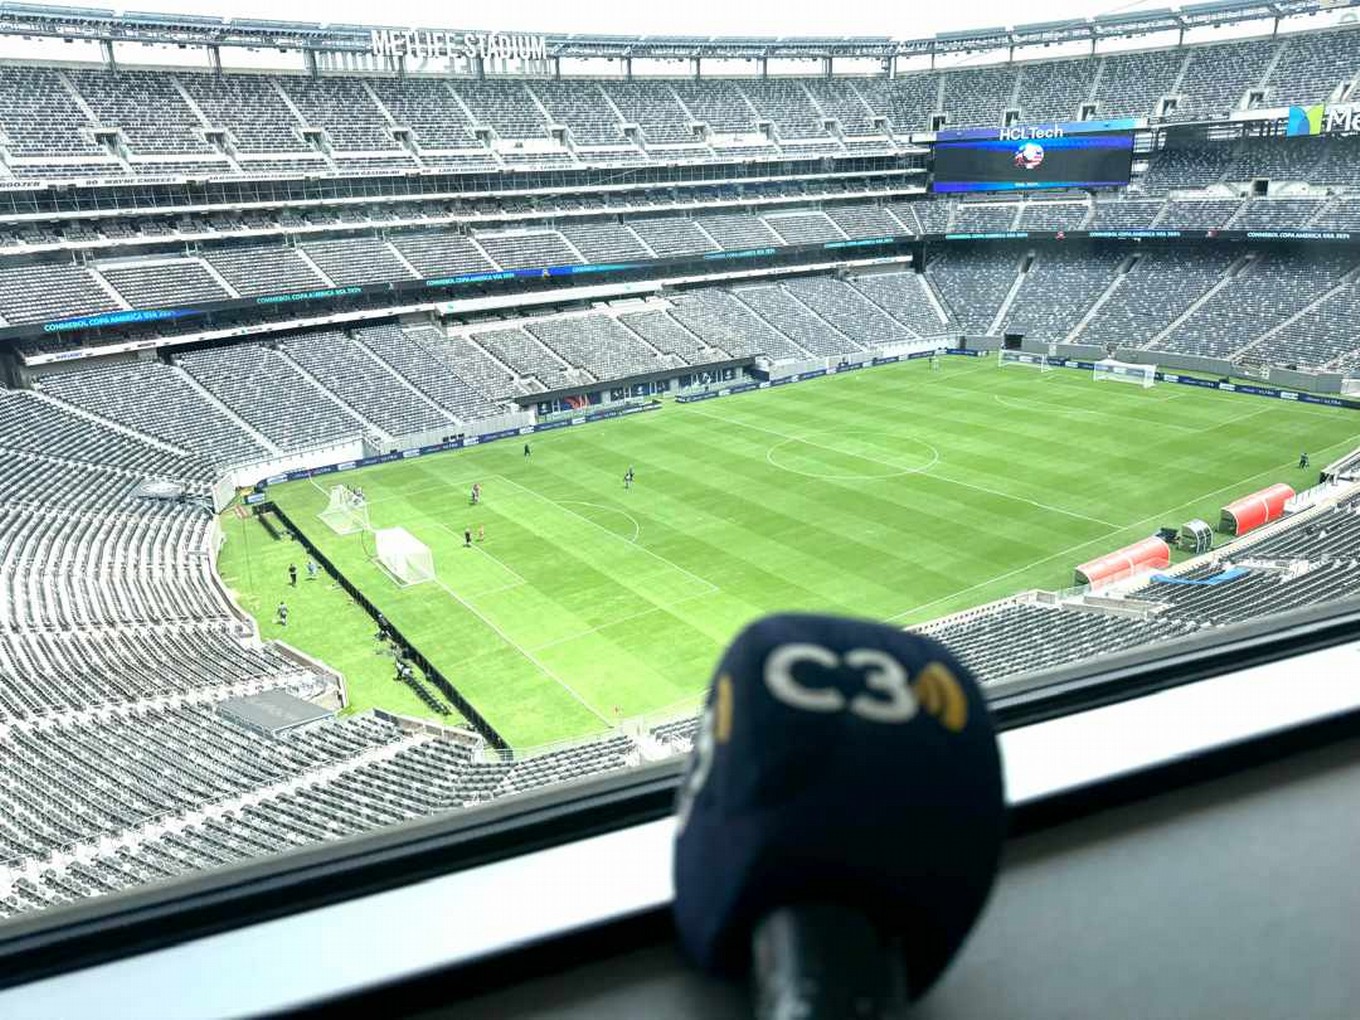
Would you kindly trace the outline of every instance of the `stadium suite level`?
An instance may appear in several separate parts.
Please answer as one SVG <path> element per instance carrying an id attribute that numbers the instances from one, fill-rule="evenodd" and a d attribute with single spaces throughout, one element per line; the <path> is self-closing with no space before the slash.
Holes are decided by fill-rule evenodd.
<path id="1" fill-rule="evenodd" d="M 7 783 L 0 796 L 0 915 L 9 916 L 493 799 L 689 748 L 692 698 L 737 622 L 790 603 L 925 626 L 947 638 L 984 678 L 1009 675 L 1354 591 L 1353 499 L 1346 491 L 1180 575 L 1120 594 L 1122 615 L 1074 597 L 1053 605 L 1014 593 L 1068 584 L 1074 566 L 1283 480 L 1303 494 L 1316 472 L 1294 466 L 1300 448 L 1325 465 L 1354 448 L 1353 410 L 1300 398 L 1300 365 L 1337 394 L 1360 357 L 1354 342 L 1359 143 L 1348 136 L 1284 137 L 1295 107 L 1327 102 L 1354 74 L 1359 35 L 1348 28 L 1187 47 L 860 78 L 584 81 L 528 76 L 233 73 L 226 73 L 32 62 L 0 65 L 0 326 L 9 388 L 0 392 L 0 590 L 0 704 Z M 430 552 L 435 582 L 398 588 L 375 564 L 363 525 L 345 537 L 317 520 L 331 497 L 306 480 L 270 492 L 339 568 L 520 754 L 508 757 L 419 698 L 452 704 L 427 675 L 399 682 L 343 589 L 289 578 L 273 538 L 252 518 L 226 518 L 232 582 L 256 625 L 222 594 L 214 568 L 220 531 L 206 505 L 245 475 L 299 472 L 373 456 L 384 460 L 321 482 L 363 478 L 372 528 L 402 527 Z M 928 194 L 934 128 L 1003 130 L 1013 96 L 1023 128 L 1108 117 L 1134 119 L 1132 180 L 1127 190 L 953 199 Z M 383 662 L 358 711 L 283 735 L 252 730 L 219 708 L 225 701 L 281 694 L 335 707 L 334 665 Z M 591 400 L 737 389 L 748 366 L 771 387 L 535 435 L 531 459 L 513 442 L 468 445 L 466 437 L 519 431 L 545 403 L 586 416 Z M 772 383 L 951 345 L 992 346 L 1021 333 L 1052 372 L 999 371 L 989 357 L 925 359 L 788 386 Z M 1165 381 L 1193 364 L 1211 373 L 1270 372 L 1272 399 Z M 1017 180 L 1060 164 L 1045 127 L 1006 154 Z M 1093 385 L 1111 344 L 1120 362 L 1162 366 L 1157 387 Z M 1279 570 L 1226 567 L 1235 550 L 1289 565 Z M 147 500 L 145 480 L 178 485 L 184 502 Z M 38 38 L 55 29 L 29 10 L 10 13 Z M 1155 456 L 1127 457 L 1130 423 Z M 286 634 L 267 617 L 282 600 L 290 607 Z M 204 26 L 180 25 L 181 41 L 203 40 Z M 346 35 L 317 30 L 321 53 Z M 409 455 L 451 441 L 457 453 Z M 767 56 L 782 43 L 741 41 Z M 564 736 L 570 746 L 521 753 Z"/>

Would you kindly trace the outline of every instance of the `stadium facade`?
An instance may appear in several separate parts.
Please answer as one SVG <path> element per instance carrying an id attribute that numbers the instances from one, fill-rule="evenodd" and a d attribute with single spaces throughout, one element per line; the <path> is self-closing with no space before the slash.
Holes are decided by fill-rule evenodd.
<path id="1" fill-rule="evenodd" d="M 1343 402 L 1360 359 L 1360 146 L 1351 102 L 1360 79 L 1360 31 L 1347 27 L 1278 33 L 1282 23 L 1349 3 L 1216 4 L 921 39 L 746 40 L 528 36 L 467 42 L 465 33 L 375 38 L 372 29 L 0 6 L 0 34 L 95 44 L 103 61 L 0 64 L 0 335 L 8 388 L 0 392 L 0 749 L 8 782 L 0 799 L 0 917 L 327 839 L 687 749 L 693 724 L 685 720 L 530 757 L 487 756 L 480 738 L 373 716 L 328 720 L 279 737 L 237 724 L 215 706 L 275 690 L 334 702 L 339 684 L 323 665 L 264 642 L 216 578 L 216 518 L 240 484 L 530 428 L 554 414 L 816 372 L 914 352 L 997 349 L 1008 336 L 1048 358 L 1106 359 L 1258 381 Z M 1341 499 L 1271 529 L 1256 552 L 1281 566 L 1240 587 L 1139 581 L 1122 612 L 1027 595 L 932 624 L 988 679 L 1176 635 L 1354 589 L 1356 503 Z M 1042 145 L 966 168 L 977 195 L 941 194 L 939 145 L 966 139 Z M 1124 138 L 1123 180 L 1044 178 L 1073 153 L 1098 131 Z M 1090 55 L 933 68 L 951 54 L 1081 42 Z M 123 54 L 134 43 L 203 48 L 205 70 L 128 65 Z M 302 67 L 291 74 L 223 70 L 223 49 L 289 50 Z M 1196 28 L 1259 22 L 1261 35 L 1209 46 L 1183 42 Z M 563 69 L 585 59 L 615 60 L 613 77 L 576 79 Z M 754 74 L 707 78 L 706 62 L 754 60 Z M 643 76 L 634 63 L 680 60 L 681 77 Z M 783 60 L 811 61 L 818 73 L 791 78 L 770 71 Z M 1107 50 L 1104 44 L 1169 34 L 1177 44 Z M 1224 571 L 1218 560 L 1193 566 L 1186 581 L 1212 580 Z M 172 483 L 176 499 L 144 499 L 148 482 Z M 869 60 L 881 73 L 838 75 L 842 63 Z"/>

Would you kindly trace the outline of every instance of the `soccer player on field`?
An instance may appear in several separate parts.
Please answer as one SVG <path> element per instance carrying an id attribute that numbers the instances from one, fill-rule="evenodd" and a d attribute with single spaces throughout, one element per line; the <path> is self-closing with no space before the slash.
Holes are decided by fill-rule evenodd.
<path id="1" fill-rule="evenodd" d="M 478 541 L 481 542 L 485 540 L 485 528 L 484 524 L 480 524 L 478 528 Z"/>
<path id="2" fill-rule="evenodd" d="M 630 464 L 624 476 L 625 489 L 631 489 L 631 486 L 634 480 L 634 471 L 632 466 Z"/>
<path id="3" fill-rule="evenodd" d="M 464 535 L 466 548 L 472 548 L 472 532 L 470 528 L 465 528 Z"/>
<path id="4" fill-rule="evenodd" d="M 1308 452 L 1303 452 L 1300 456 L 1298 466 L 1301 469 L 1309 467 L 1310 462 Z"/>

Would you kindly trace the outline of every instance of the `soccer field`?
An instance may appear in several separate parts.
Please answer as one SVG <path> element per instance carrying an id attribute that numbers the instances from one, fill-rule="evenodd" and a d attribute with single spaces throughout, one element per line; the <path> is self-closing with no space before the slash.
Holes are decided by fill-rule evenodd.
<path id="1" fill-rule="evenodd" d="M 1304 449 L 1319 466 L 1357 443 L 1360 419 L 1354 412 L 1171 385 L 1149 389 L 1093 382 L 1089 372 L 998 367 L 993 360 L 954 357 L 933 373 L 924 361 L 895 365 L 534 436 L 529 459 L 515 440 L 271 488 L 271 497 L 514 746 L 525 747 L 604 730 L 616 720 L 682 703 L 701 692 L 724 643 L 751 618 L 776 610 L 830 611 L 910 624 L 1029 588 L 1069 586 L 1076 563 L 1196 516 L 1216 524 L 1224 501 L 1275 481 L 1306 488 L 1318 472 L 1294 467 Z M 330 485 L 342 480 L 367 492 L 372 528 L 403 526 L 433 550 L 437 580 L 400 590 L 373 562 L 373 535 L 338 536 L 318 520 Z M 271 606 L 291 593 L 280 570 L 244 570 L 229 527 L 223 574 L 256 605 Z M 305 649 L 326 659 L 327 651 L 329 618 Z M 298 630 L 310 610 L 306 591 L 290 600 Z M 463 528 L 485 526 L 486 540 L 464 549 Z M 471 483 L 483 485 L 483 505 L 469 506 Z M 621 478 L 632 464 L 637 483 L 626 491 Z M 281 632 L 261 619 L 267 637 Z"/>

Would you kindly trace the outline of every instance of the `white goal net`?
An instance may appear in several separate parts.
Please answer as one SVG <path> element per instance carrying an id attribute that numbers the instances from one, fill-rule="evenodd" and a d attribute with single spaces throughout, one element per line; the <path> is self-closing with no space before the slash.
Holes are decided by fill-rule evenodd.
<path id="1" fill-rule="evenodd" d="M 375 533 L 377 563 L 402 587 L 433 580 L 435 576 L 431 550 L 403 528 L 395 527 L 380 530 Z"/>
<path id="2" fill-rule="evenodd" d="M 1004 349 L 998 350 L 998 363 L 1000 367 L 1014 366 L 1012 365 L 1034 368 L 1044 372 L 1050 371 L 1052 367 L 1047 356 L 1018 350 Z"/>
<path id="3" fill-rule="evenodd" d="M 1105 381 L 1123 382 L 1149 388 L 1155 385 L 1156 366 L 1121 362 L 1113 359 L 1105 359 L 1095 363 L 1093 377 L 1096 382 Z"/>
<path id="4" fill-rule="evenodd" d="M 344 485 L 336 485 L 330 490 L 328 505 L 317 517 L 337 533 L 343 535 L 369 530 L 369 515 L 365 499 Z"/>

